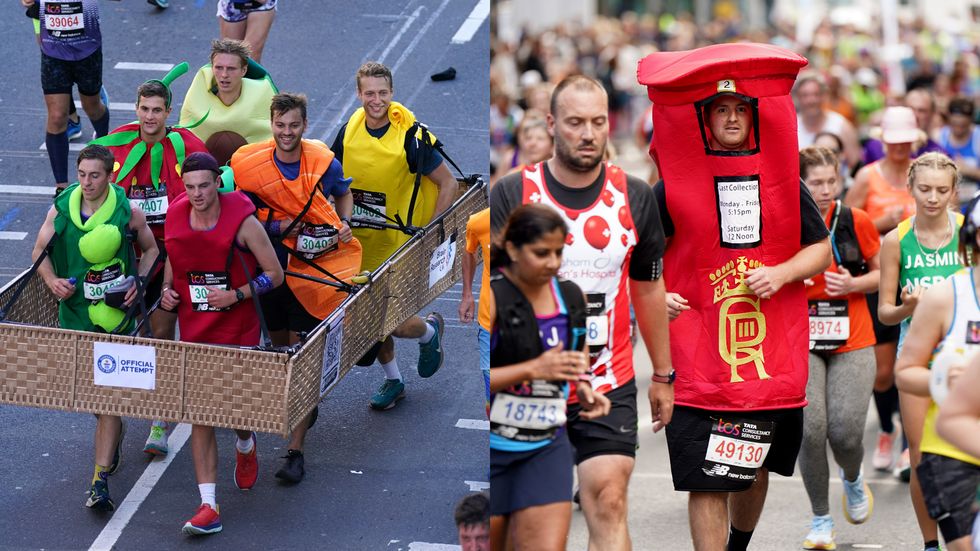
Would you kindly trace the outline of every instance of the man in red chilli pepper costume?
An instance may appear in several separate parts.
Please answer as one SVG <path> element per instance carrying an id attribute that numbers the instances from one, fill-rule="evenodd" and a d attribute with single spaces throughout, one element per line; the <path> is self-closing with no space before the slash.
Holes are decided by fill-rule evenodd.
<path id="1" fill-rule="evenodd" d="M 166 120 L 170 113 L 172 96 L 169 84 L 187 70 L 187 63 L 181 63 L 160 80 L 149 80 L 138 86 L 136 108 L 137 122 L 124 125 L 94 142 L 108 147 L 115 157 L 112 178 L 126 193 L 131 202 L 143 210 L 161 252 L 165 252 L 164 225 L 169 206 L 184 190 L 181 174 L 181 165 L 187 156 L 196 152 L 207 152 L 206 145 L 185 127 L 167 127 Z M 174 339 L 177 315 L 157 307 L 149 317 L 154 338 Z M 143 451 L 152 455 L 164 455 L 168 453 L 167 422 L 154 421 Z M 160 296 L 163 273 L 161 269 L 152 274 L 146 290 L 146 303 L 151 306 Z"/>
<path id="2" fill-rule="evenodd" d="M 347 283 L 359 271 L 362 247 L 351 231 L 349 222 L 353 207 L 350 180 L 343 177 L 343 169 L 330 149 L 320 141 L 303 139 L 307 126 L 307 99 L 301 94 L 280 93 L 273 97 L 270 108 L 273 139 L 246 145 L 236 151 L 231 160 L 237 184 L 258 208 L 258 217 L 278 248 L 280 262 L 287 270 L 286 284 L 262 299 L 262 307 L 274 345 L 298 344 L 301 333 L 310 333 L 344 301 L 348 294 L 321 282 L 292 276 L 294 273 L 331 282 L 335 278 Z M 276 477 L 290 483 L 299 483 L 304 475 L 303 446 L 307 430 L 316 421 L 318 407 L 293 430 L 288 446 L 285 466 L 276 473 Z M 327 200 L 332 195 L 335 206 Z"/>
<path id="3" fill-rule="evenodd" d="M 653 363 L 655 377 L 649 391 L 655 430 L 670 422 L 673 402 L 673 375 L 669 356 L 664 283 L 662 277 L 663 233 L 655 198 L 645 181 L 626 175 L 621 168 L 603 161 L 608 135 L 608 97 L 599 82 L 582 76 L 572 76 L 560 82 L 552 96 L 548 124 L 555 141 L 555 157 L 502 178 L 491 191 L 491 231 L 496 236 L 502 229 L 510 212 L 520 204 L 545 203 L 560 211 L 569 227 L 560 275 L 577 283 L 587 296 L 587 343 L 590 351 L 592 388 L 608 397 L 613 404 L 609 415 L 589 421 L 579 418 L 580 408 L 572 388 L 568 408 L 568 433 L 576 452 L 580 499 L 589 529 L 590 549 L 628 549 L 631 545 L 627 522 L 627 490 L 636 452 L 638 423 L 629 308 L 633 303 L 639 329 Z"/>
<path id="4" fill-rule="evenodd" d="M 654 140 L 651 149 L 664 181 L 655 187 L 667 240 L 664 267 L 671 318 L 671 357 L 676 370 L 676 406 L 667 437 L 675 490 L 690 492 L 689 509 L 692 538 L 697 550 L 733 550 L 745 550 L 764 506 L 769 471 L 791 476 L 801 442 L 808 363 L 808 324 L 804 280 L 827 269 L 831 260 L 828 232 L 817 207 L 800 181 L 796 141 L 796 116 L 789 93 L 805 59 L 787 50 L 762 44 L 724 44 L 689 51 L 652 54 L 640 62 L 638 76 L 653 102 Z"/>
<path id="5" fill-rule="evenodd" d="M 166 244 L 169 254 L 165 267 L 161 307 L 176 311 L 180 323 L 181 341 L 255 347 L 259 342 L 259 321 L 253 294 L 264 294 L 283 282 L 283 273 L 271 243 L 263 227 L 254 216 L 255 207 L 244 194 L 237 192 L 218 194 L 220 170 L 211 154 L 198 152 L 188 156 L 183 165 L 183 181 L 186 191 L 170 205 L 166 223 Z M 218 453 L 214 427 L 194 424 L 191 437 L 195 471 L 202 502 L 194 516 L 183 525 L 183 532 L 190 535 L 212 534 L 222 530 L 216 499 L 216 485 Z M 250 489 L 256 481 L 258 469 L 255 433 L 237 429 L 235 483 L 241 489 Z M 215 408 L 233 408 L 233 389 L 228 388 L 226 396 L 216 397 Z"/>
<path id="6" fill-rule="evenodd" d="M 168 84 L 173 71 L 161 80 L 150 80 L 138 86 L 136 108 L 137 122 L 124 125 L 94 142 L 108 147 L 116 159 L 112 176 L 117 185 L 123 188 L 131 202 L 143 209 L 150 227 L 162 251 L 164 242 L 164 224 L 169 206 L 184 190 L 180 166 L 191 153 L 208 151 L 203 142 L 184 127 L 167 127 L 166 120 L 171 111 L 171 93 Z M 174 339 L 175 315 L 157 309 L 150 318 L 155 338 Z M 147 303 L 152 304 L 159 297 L 162 272 L 158 272 L 148 284 Z"/>

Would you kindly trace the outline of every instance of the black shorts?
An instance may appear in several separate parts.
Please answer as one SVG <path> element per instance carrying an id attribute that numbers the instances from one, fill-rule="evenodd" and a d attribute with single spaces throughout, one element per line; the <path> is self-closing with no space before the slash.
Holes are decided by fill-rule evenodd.
<path id="1" fill-rule="evenodd" d="M 79 93 L 86 96 L 98 96 L 102 87 L 102 52 L 99 48 L 89 56 L 81 60 L 75 61 L 62 60 L 48 56 L 42 52 L 41 57 L 41 80 L 43 94 L 71 94 L 73 85 L 77 85 Z"/>
<path id="2" fill-rule="evenodd" d="M 704 467 L 712 425 L 722 419 L 732 417 L 774 423 L 773 440 L 761 467 L 784 476 L 792 476 L 802 441 L 803 429 L 803 408 L 739 412 L 716 412 L 683 406 L 675 406 L 670 424 L 666 428 L 666 436 L 675 491 L 737 492 L 747 490 L 755 480 L 735 480 L 726 476 L 706 474 Z"/>
<path id="3" fill-rule="evenodd" d="M 507 515 L 515 511 L 534 506 L 560 502 L 570 502 L 572 498 L 573 474 L 573 451 L 564 431 L 550 444 L 541 448 L 525 452 L 508 452 L 490 449 L 491 515 Z"/>
<path id="4" fill-rule="evenodd" d="M 570 441 L 575 448 L 575 463 L 579 464 L 592 457 L 602 455 L 621 455 L 636 457 L 638 421 L 635 378 L 623 385 L 604 394 L 611 400 L 611 412 L 603 417 L 592 420 L 584 420 L 579 417 L 581 407 L 577 404 L 570 404 L 567 409 L 567 428 Z"/>
<path id="5" fill-rule="evenodd" d="M 311 332 L 322 321 L 308 313 L 285 282 L 282 285 L 259 297 L 262 310 L 269 331 L 289 330 L 298 333 Z"/>
<path id="6" fill-rule="evenodd" d="M 975 514 L 971 511 L 980 481 L 980 467 L 941 455 L 924 452 L 916 471 L 929 516 L 937 521 L 944 539 L 948 542 L 970 535 Z"/>
<path id="7" fill-rule="evenodd" d="M 886 325 L 880 322 L 877 314 L 878 310 L 879 295 L 876 291 L 875 293 L 866 294 L 866 299 L 873 324 L 873 328 L 876 339 L 876 344 L 897 343 L 899 339 L 900 329 L 900 325 Z"/>

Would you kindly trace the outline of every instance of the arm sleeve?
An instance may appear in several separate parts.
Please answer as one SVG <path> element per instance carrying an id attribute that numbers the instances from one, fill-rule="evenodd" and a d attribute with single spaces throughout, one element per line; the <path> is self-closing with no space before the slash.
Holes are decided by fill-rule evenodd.
<path id="1" fill-rule="evenodd" d="M 468 221 L 466 227 L 466 252 L 471 254 L 480 249 L 479 238 L 477 232 L 473 230 L 474 222 L 474 217 L 471 216 Z"/>
<path id="2" fill-rule="evenodd" d="M 800 184 L 800 212 L 801 232 L 800 237 L 802 246 L 810 245 L 823 240 L 829 235 L 829 231 L 818 208 L 809 191 L 801 179 Z"/>
<path id="3" fill-rule="evenodd" d="M 879 234 L 870 217 L 865 211 L 853 207 L 851 210 L 854 221 L 854 226 L 862 256 L 866 259 L 871 257 L 879 252 L 881 247 Z"/>
<path id="4" fill-rule="evenodd" d="M 666 206 L 665 189 L 663 180 L 659 180 L 653 187 L 653 191 L 656 199 L 665 238 L 673 237 L 674 232 L 674 226 L 671 218 Z"/>
<path id="5" fill-rule="evenodd" d="M 627 183 L 629 206 L 638 237 L 638 241 L 632 252 L 630 259 L 629 276 L 632 280 L 645 281 L 654 281 L 660 278 L 662 274 L 662 262 L 665 246 L 664 230 L 661 221 L 657 198 L 654 192 L 647 183 L 629 176 Z"/>
<path id="6" fill-rule="evenodd" d="M 347 123 L 344 123 L 339 130 L 330 149 L 335 154 L 335 160 L 341 163 L 343 162 L 343 144 Z"/>
<path id="7" fill-rule="evenodd" d="M 420 151 L 419 144 L 421 140 L 409 133 L 406 133 L 405 145 L 406 157 L 410 172 L 414 174 L 418 169 L 420 156 Z M 443 158 L 437 150 L 433 147 L 429 147 L 427 157 L 422 167 L 422 175 L 428 175 L 437 168 L 443 162 Z M 430 139 L 433 137 L 429 134 Z"/>
<path id="8" fill-rule="evenodd" d="M 496 235 L 502 231 L 512 210 L 521 204 L 522 181 L 520 172 L 501 178 L 491 190 L 490 194 L 491 234 Z"/>
<path id="9" fill-rule="evenodd" d="M 352 182 L 352 178 L 344 178 L 343 169 L 341 164 L 335 157 L 321 179 L 322 189 L 325 196 L 330 196 L 339 197 L 347 193 Z"/>

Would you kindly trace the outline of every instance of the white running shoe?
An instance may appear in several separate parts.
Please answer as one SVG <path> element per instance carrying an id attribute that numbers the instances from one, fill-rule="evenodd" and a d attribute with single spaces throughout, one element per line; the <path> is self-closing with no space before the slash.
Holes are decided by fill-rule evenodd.
<path id="1" fill-rule="evenodd" d="M 843 484 L 844 489 L 842 503 L 846 520 L 852 524 L 859 524 L 863 523 L 869 519 L 873 510 L 873 496 L 869 486 L 865 482 L 863 478 L 863 471 L 859 473 L 857 478 L 854 482 L 847 481 L 841 469 L 840 474 Z"/>
<path id="2" fill-rule="evenodd" d="M 805 538 L 803 545 L 803 549 L 814 550 L 832 550 L 836 549 L 836 545 L 834 541 L 833 518 L 829 515 L 817 516 L 813 518 L 810 531 Z"/>

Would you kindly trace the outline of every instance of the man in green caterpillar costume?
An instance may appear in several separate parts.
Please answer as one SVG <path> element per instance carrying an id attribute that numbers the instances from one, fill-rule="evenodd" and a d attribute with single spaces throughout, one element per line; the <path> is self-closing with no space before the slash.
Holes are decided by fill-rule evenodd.
<path id="1" fill-rule="evenodd" d="M 35 261 L 49 248 L 49 255 L 38 264 L 37 273 L 59 301 L 59 324 L 61 328 L 88 331 L 124 333 L 131 328 L 132 323 L 123 310 L 111 307 L 102 300 L 113 286 L 126 282 L 128 276 L 136 274 L 145 277 L 158 255 L 158 249 L 143 212 L 137 207 L 131 207 L 123 189 L 109 182 L 114 160 L 110 151 L 102 145 L 89 145 L 79 153 L 77 161 L 78 183 L 69 186 L 55 200 L 39 232 L 32 255 Z M 98 415 L 95 439 L 95 470 L 85 506 L 111 512 L 115 507 L 108 493 L 107 478 L 118 466 L 118 451 L 122 438 L 122 423 L 118 416 Z M 134 264 L 134 252 L 129 233 L 134 234 L 142 253 L 138 268 Z M 136 287 L 132 286 L 126 295 L 122 307 L 129 307 L 136 298 Z"/>

